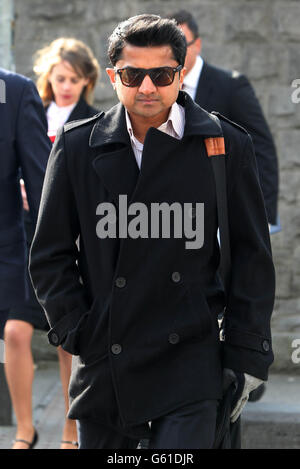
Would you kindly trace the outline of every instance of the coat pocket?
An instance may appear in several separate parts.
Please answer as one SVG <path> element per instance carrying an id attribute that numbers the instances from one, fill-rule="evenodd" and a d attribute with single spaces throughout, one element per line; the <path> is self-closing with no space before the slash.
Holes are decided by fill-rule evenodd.
<path id="1" fill-rule="evenodd" d="M 175 321 L 172 329 L 180 335 L 181 340 L 188 340 L 192 339 L 199 340 L 211 333 L 213 324 L 212 315 L 208 304 L 199 284 L 188 284 L 184 297 L 178 306 L 178 308 Z"/>
<path id="2" fill-rule="evenodd" d="M 107 354 L 108 344 L 108 323 L 109 305 L 107 304 L 101 306 L 100 302 L 96 299 L 93 303 L 91 308 L 85 316 L 77 331 L 77 341 L 79 354 L 83 362 L 89 362 L 98 359 Z"/>

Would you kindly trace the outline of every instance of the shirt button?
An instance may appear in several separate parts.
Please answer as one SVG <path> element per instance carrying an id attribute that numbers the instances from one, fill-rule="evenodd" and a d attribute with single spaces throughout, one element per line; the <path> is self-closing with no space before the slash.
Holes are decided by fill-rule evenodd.
<path id="1" fill-rule="evenodd" d="M 269 340 L 268 342 L 268 340 L 264 340 L 262 343 L 263 350 L 267 352 L 270 350 Z"/>
<path id="2" fill-rule="evenodd" d="M 173 272 L 171 277 L 173 282 L 175 283 L 179 283 L 181 279 L 181 276 L 179 272 Z"/>
<path id="3" fill-rule="evenodd" d="M 126 279 L 123 277 L 118 277 L 115 282 L 115 285 L 119 288 L 124 288 L 126 284 Z"/>
<path id="4" fill-rule="evenodd" d="M 170 334 L 168 339 L 170 344 L 177 344 L 179 341 L 179 335 L 176 333 L 172 333 Z"/>
<path id="5" fill-rule="evenodd" d="M 121 353 L 122 352 L 122 348 L 120 344 L 114 344 L 111 346 L 111 350 L 114 355 L 117 355 Z"/>

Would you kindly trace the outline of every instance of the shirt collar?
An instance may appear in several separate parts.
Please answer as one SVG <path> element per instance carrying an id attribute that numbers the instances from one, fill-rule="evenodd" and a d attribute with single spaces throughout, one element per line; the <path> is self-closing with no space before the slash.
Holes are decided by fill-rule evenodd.
<path id="1" fill-rule="evenodd" d="M 185 117 L 185 111 L 183 107 L 176 102 L 175 101 L 171 107 L 169 115 L 167 119 L 158 129 L 168 134 L 172 128 L 178 139 L 182 138 L 184 133 Z M 129 134 L 131 138 L 137 141 L 134 135 L 130 118 L 128 111 L 126 110 L 125 114 L 126 118 L 127 129 Z"/>
<path id="2" fill-rule="evenodd" d="M 73 110 L 77 103 L 77 102 L 74 103 L 70 105 L 64 106 L 58 106 L 55 101 L 51 101 L 51 102 L 48 108 L 48 112 L 52 114 L 62 114 L 70 112 Z"/>

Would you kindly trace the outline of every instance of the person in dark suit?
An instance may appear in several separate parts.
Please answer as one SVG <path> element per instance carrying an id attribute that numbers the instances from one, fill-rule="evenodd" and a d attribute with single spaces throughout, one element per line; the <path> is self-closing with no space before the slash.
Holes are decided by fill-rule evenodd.
<path id="1" fill-rule="evenodd" d="M 1 338 L 4 338 L 4 327 L 13 312 L 24 304 L 28 298 L 30 283 L 27 273 L 27 246 L 24 226 L 20 179 L 22 178 L 26 188 L 28 204 L 33 225 L 36 223 L 44 175 L 51 146 L 47 133 L 47 124 L 43 107 L 34 83 L 28 78 L 6 70 L 0 69 L 0 79 L 5 85 L 5 102 L 0 104 L 0 286 L 0 330 Z M 22 370 L 27 358 L 21 349 L 17 358 L 18 366 Z M 23 432 L 24 428 L 18 428 L 17 437 L 22 439 L 26 436 Z M 29 442 L 34 441 L 34 430 L 31 426 Z M 6 366 L 9 359 L 9 345 L 6 349 Z M 19 321 L 21 328 L 24 323 Z M 22 371 L 19 378 L 22 379 Z"/>
<path id="2" fill-rule="evenodd" d="M 187 43 L 187 52 L 185 64 L 187 71 L 184 82 L 184 90 L 189 93 L 196 103 L 210 112 L 217 111 L 232 121 L 237 123 L 246 129 L 252 137 L 256 156 L 260 181 L 264 197 L 269 225 L 276 225 L 278 218 L 277 209 L 279 180 L 277 155 L 274 141 L 260 105 L 252 86 L 246 76 L 236 71 L 224 70 L 208 63 L 200 56 L 202 45 L 197 23 L 192 14 L 185 10 L 181 10 L 167 16 L 175 19 L 185 35 Z"/>
<path id="3" fill-rule="evenodd" d="M 273 360 L 271 345 L 270 318 L 273 307 L 275 282 L 268 227 L 251 139 L 245 130 L 222 119 L 221 128 L 213 116 L 197 105 L 187 93 L 180 91 L 185 72 L 186 40 L 174 21 L 147 14 L 133 17 L 119 24 L 110 37 L 108 51 L 112 67 L 106 71 L 121 103 L 107 111 L 82 122 L 68 123 L 57 135 L 48 164 L 37 227 L 31 249 L 30 272 L 37 297 L 45 310 L 51 327 L 48 336 L 50 343 L 78 356 L 73 368 L 70 384 L 70 418 L 78 420 L 79 448 L 135 448 L 140 438 L 150 438 L 150 448 L 211 448 L 214 442 L 217 406 L 222 394 L 223 368 L 242 373 L 245 379 L 244 389 L 253 389 L 268 376 L 268 369 Z M 232 274 L 227 303 L 218 274 L 219 252 L 215 185 L 210 158 L 214 149 L 222 152 L 225 139 L 229 213 L 229 226 L 232 243 Z M 226 338 L 222 354 L 217 317 L 226 304 Z M 183 212 L 186 227 L 193 223 L 194 233 L 179 231 Z M 232 412 L 237 419 L 244 405 L 241 397 Z M 203 241 L 196 236 L 203 231 Z M 159 220 L 164 212 L 162 225 Z M 193 239 L 192 246 L 186 242 Z"/>
<path id="4" fill-rule="evenodd" d="M 38 76 L 37 85 L 47 116 L 47 130 L 49 138 L 53 143 L 57 131 L 64 123 L 93 116 L 98 112 L 91 104 L 94 90 L 99 74 L 99 65 L 91 50 L 84 43 L 73 38 L 59 38 L 37 52 L 34 69 Z M 18 422 L 18 428 L 17 437 L 30 442 L 32 429 L 31 392 L 33 378 L 31 344 L 33 329 L 48 330 L 48 324 L 44 312 L 38 303 L 31 285 L 30 286 L 30 297 L 25 303 L 20 305 L 11 312 L 5 327 L 6 347 L 7 354 L 6 370 L 14 407 Z M 64 393 L 66 414 L 68 410 L 68 387 L 71 371 L 72 356 L 59 347 L 58 352 L 62 385 Z M 77 435 L 75 422 L 66 418 L 61 443 L 61 449 L 77 449 Z M 35 226 L 32 222 L 30 211 L 26 210 L 27 201 L 25 188 L 21 187 L 24 193 L 24 216 L 28 247 L 31 243 Z M 21 371 L 18 360 L 21 348 L 26 351 L 28 359 L 28 366 L 22 365 Z M 14 444 L 14 448 L 26 447 L 26 443 L 18 441 Z"/>

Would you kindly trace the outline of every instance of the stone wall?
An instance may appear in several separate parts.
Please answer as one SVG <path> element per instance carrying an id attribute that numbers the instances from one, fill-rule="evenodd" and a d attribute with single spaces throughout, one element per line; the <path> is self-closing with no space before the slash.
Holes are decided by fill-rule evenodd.
<path id="1" fill-rule="evenodd" d="M 12 50 L 13 12 L 13 4 L 12 0 L 0 0 L 0 67 L 12 70 L 14 69 Z"/>
<path id="2" fill-rule="evenodd" d="M 299 207 L 300 195 L 300 160 L 299 156 L 300 142 L 300 104 L 293 103 L 291 99 L 293 79 L 300 78 L 300 30 L 299 26 L 300 2 L 291 0 L 185 0 L 184 4 L 178 0 L 124 0 L 120 2 L 109 0 L 73 0 L 65 2 L 57 0 L 15 0 L 15 11 L 16 15 L 14 52 L 17 71 L 32 77 L 32 55 L 38 49 L 59 36 L 74 36 L 84 41 L 92 48 L 100 62 L 103 72 L 95 94 L 97 106 L 105 110 L 117 101 L 105 73 L 107 38 L 119 20 L 144 12 L 163 14 L 183 7 L 191 10 L 199 22 L 201 35 L 203 39 L 203 57 L 212 63 L 227 68 L 235 68 L 246 74 L 250 78 L 262 105 L 274 136 L 278 151 L 281 183 L 279 209 L 283 231 L 271 237 L 277 274 L 277 293 L 273 322 L 274 344 L 278 351 L 278 367 L 285 368 L 291 366 L 295 371 L 300 372 L 300 366 L 291 365 L 291 339 L 300 336 L 300 215 Z"/>

